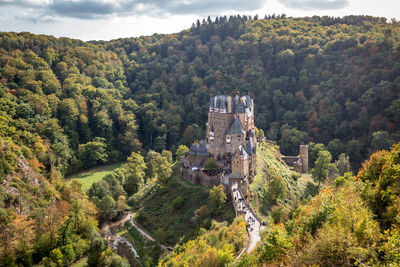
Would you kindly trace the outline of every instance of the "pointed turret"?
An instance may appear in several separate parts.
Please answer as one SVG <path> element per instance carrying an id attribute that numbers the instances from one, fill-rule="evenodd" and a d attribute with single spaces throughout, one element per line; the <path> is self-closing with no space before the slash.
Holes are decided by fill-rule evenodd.
<path id="1" fill-rule="evenodd" d="M 227 134 L 233 134 L 244 135 L 245 133 L 245 131 L 244 131 L 241 123 L 238 117 L 236 117 L 232 123 L 230 127 L 227 132 Z"/>
<path id="2" fill-rule="evenodd" d="M 248 154 L 242 145 L 240 145 L 238 149 L 239 149 L 240 155 L 240 159 L 243 160 L 247 159 L 249 155 Z"/>
<path id="3" fill-rule="evenodd" d="M 198 148 L 197 154 L 200 156 L 208 156 L 208 154 L 209 154 L 204 140 L 201 140 Z"/>
<path id="4" fill-rule="evenodd" d="M 198 147 L 197 145 L 193 143 L 190 147 L 189 154 L 194 155 L 196 155 L 198 151 Z"/>
<path id="5" fill-rule="evenodd" d="M 246 150 L 247 154 L 251 156 L 252 155 L 256 153 L 252 138 L 249 138 L 249 140 L 246 146 Z"/>

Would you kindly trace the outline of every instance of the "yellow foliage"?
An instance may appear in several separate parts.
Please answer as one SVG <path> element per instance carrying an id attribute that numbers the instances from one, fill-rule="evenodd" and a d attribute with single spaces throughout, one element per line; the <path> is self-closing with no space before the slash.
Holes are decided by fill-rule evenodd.
<path id="1" fill-rule="evenodd" d="M 175 251 L 166 258 L 159 262 L 159 266 L 186 266 L 223 266 L 231 264 L 234 258 L 242 249 L 246 244 L 247 240 L 246 229 L 246 224 L 243 218 L 241 217 L 235 219 L 231 225 L 227 226 L 223 223 L 219 223 L 213 222 L 213 228 L 194 239 L 187 242 L 180 247 Z"/>

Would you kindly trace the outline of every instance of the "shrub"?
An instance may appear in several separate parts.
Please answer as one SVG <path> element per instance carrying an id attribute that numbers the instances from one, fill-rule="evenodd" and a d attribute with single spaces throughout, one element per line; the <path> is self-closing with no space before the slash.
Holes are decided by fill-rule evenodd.
<path id="1" fill-rule="evenodd" d="M 178 209 L 182 208 L 184 204 L 184 200 L 182 196 L 179 196 L 172 201 L 172 206 L 174 209 Z"/>
<path id="2" fill-rule="evenodd" d="M 319 187 L 313 183 L 311 182 L 307 182 L 307 183 L 302 195 L 304 199 L 305 198 L 308 198 L 309 196 L 313 197 L 318 194 L 319 190 Z"/>

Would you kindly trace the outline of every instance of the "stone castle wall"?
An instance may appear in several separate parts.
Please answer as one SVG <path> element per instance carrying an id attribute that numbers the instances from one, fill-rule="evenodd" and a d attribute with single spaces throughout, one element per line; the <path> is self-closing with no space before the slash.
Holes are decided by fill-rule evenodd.
<path id="1" fill-rule="evenodd" d="M 208 187 L 212 187 L 220 184 L 221 182 L 220 178 L 217 176 L 209 176 L 201 172 L 192 172 L 191 170 L 181 167 L 181 176 L 183 177 L 189 182 L 193 184 L 199 184 Z"/>
<path id="2" fill-rule="evenodd" d="M 207 148 L 210 153 L 216 158 L 221 157 L 226 153 L 225 143 L 226 139 L 226 134 L 225 136 L 226 131 L 230 126 L 234 119 L 233 114 L 225 113 L 211 112 L 208 114 L 207 137 Z M 210 127 L 213 126 L 214 130 L 214 139 L 215 140 L 211 141 L 210 137 Z"/>

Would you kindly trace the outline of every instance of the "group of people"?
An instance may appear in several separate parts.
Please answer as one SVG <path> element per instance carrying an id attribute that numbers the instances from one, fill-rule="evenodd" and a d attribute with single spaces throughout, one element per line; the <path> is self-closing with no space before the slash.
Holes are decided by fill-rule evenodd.
<path id="1" fill-rule="evenodd" d="M 247 220 L 246 222 L 247 222 L 246 226 L 249 230 L 249 232 L 253 231 L 253 227 L 250 226 L 253 225 L 254 225 L 255 221 L 255 219 L 254 218 L 250 216 Z"/>
<path id="2" fill-rule="evenodd" d="M 246 214 L 246 205 L 238 190 L 239 189 L 234 188 L 232 189 L 234 196 L 235 204 L 237 208 L 237 210 L 243 213 L 244 214 Z"/>

